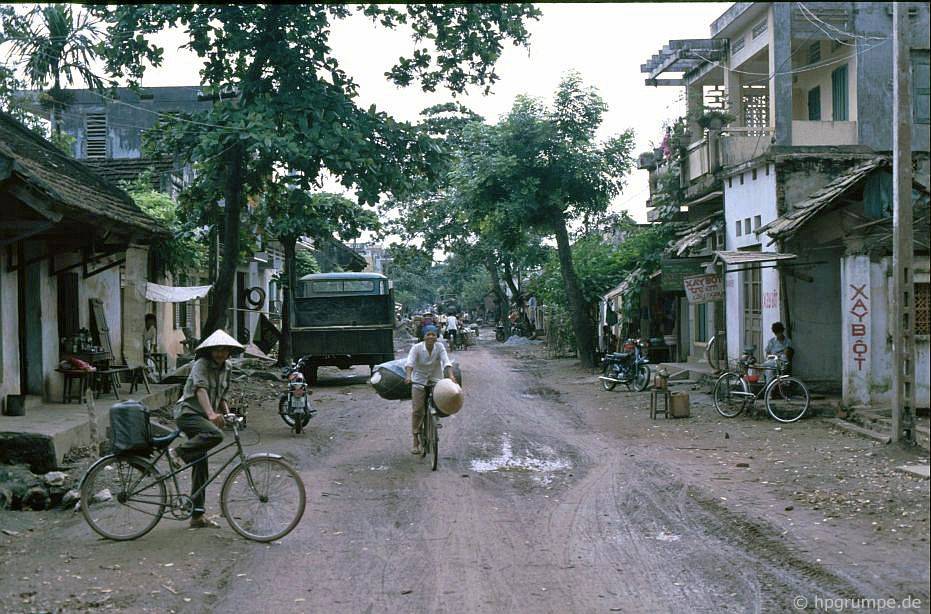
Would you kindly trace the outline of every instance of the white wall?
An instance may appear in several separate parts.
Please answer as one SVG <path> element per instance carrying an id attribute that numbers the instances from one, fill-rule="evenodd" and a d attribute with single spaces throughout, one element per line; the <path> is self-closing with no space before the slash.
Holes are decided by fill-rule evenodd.
<path id="1" fill-rule="evenodd" d="M 815 87 L 820 87 L 820 108 L 822 121 L 834 121 L 833 113 L 832 72 L 847 63 L 848 97 L 848 118 L 843 121 L 857 122 L 857 55 L 853 53 L 854 47 L 843 45 L 831 52 L 831 41 L 821 40 L 821 59 L 817 64 L 837 61 L 815 70 L 808 70 L 796 73 L 793 85 L 793 120 L 808 120 L 808 92 Z M 794 68 L 805 68 L 804 64 L 807 60 L 807 42 L 795 57 Z M 845 62 L 841 59 L 853 55 Z"/>
<path id="2" fill-rule="evenodd" d="M 775 252 L 776 244 L 766 245 L 770 240 L 768 236 L 758 237 L 754 230 L 777 218 L 776 181 L 774 164 L 765 163 L 756 168 L 756 180 L 752 169 L 724 179 L 726 236 L 726 250 L 733 251 L 757 247 L 762 251 Z M 726 273 L 725 278 L 728 356 L 732 359 L 739 358 L 745 343 L 743 331 L 743 306 L 742 285 L 744 273 Z M 771 336 L 770 327 L 773 322 L 781 320 L 779 278 L 775 268 L 761 270 L 763 302 L 763 344 Z M 739 220 L 741 225 L 739 236 L 736 225 Z"/>
<path id="3" fill-rule="evenodd" d="M 5 399 L 8 394 L 20 394 L 19 326 L 18 317 L 17 272 L 7 272 L 5 262 L 0 267 L 0 327 L 4 333 L 0 337 L 0 398 Z M 2 259 L 5 261 L 5 253 Z"/>

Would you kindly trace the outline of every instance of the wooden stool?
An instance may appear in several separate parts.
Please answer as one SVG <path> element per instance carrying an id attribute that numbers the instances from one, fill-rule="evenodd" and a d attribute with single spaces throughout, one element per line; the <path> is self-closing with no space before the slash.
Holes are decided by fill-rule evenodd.
<path id="1" fill-rule="evenodd" d="M 93 371 L 77 370 L 69 370 L 55 369 L 59 372 L 63 374 L 64 380 L 63 396 L 62 403 L 66 404 L 75 399 L 79 403 L 83 401 L 86 390 L 89 386 L 91 377 L 94 373 Z M 76 381 L 78 385 L 78 390 L 74 391 L 74 385 Z"/>
<path id="2" fill-rule="evenodd" d="M 117 400 L 121 400 L 119 395 L 120 383 L 119 374 L 131 371 L 126 367 L 110 367 L 112 368 L 100 369 L 96 371 L 98 385 L 98 389 L 102 392 L 106 392 L 106 387 L 109 386 L 114 395 Z"/>
<path id="3" fill-rule="evenodd" d="M 131 374 L 132 374 L 130 388 L 130 394 L 132 394 L 136 389 L 140 381 L 144 384 L 147 394 L 151 393 L 147 371 L 145 367 L 141 366 L 139 367 L 134 367 L 130 368 Z"/>
<path id="4" fill-rule="evenodd" d="M 657 419 L 657 414 L 662 413 L 668 420 L 671 401 L 671 394 L 668 388 L 657 389 L 655 388 L 651 390 L 650 405 L 650 415 L 651 419 Z M 659 398 L 663 398 L 663 405 L 662 409 L 659 408 Z"/>

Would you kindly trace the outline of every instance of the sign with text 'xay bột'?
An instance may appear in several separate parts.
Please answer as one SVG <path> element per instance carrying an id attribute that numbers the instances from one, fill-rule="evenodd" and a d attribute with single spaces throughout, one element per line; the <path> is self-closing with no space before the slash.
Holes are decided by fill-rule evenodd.
<path id="1" fill-rule="evenodd" d="M 710 303 L 724 300 L 724 289 L 721 276 L 717 274 L 709 274 L 705 275 L 686 277 L 683 282 L 688 302 L 692 304 Z"/>

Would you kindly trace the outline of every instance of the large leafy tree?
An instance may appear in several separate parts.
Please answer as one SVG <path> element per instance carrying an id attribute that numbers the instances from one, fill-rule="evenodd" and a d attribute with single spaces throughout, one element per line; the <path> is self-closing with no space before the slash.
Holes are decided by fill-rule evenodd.
<path id="1" fill-rule="evenodd" d="M 223 198 L 223 257 L 204 333 L 225 325 L 239 252 L 240 220 L 248 195 L 257 194 L 277 167 L 299 173 L 311 184 L 319 185 L 325 172 L 356 193 L 360 203 L 376 203 L 385 192 L 401 193 L 410 188 L 417 176 L 428 175 L 439 150 L 429 137 L 409 124 L 396 121 L 373 106 L 365 109 L 358 105 L 356 83 L 341 69 L 328 41 L 331 23 L 360 12 L 382 27 L 410 26 L 417 47 L 386 73 L 387 78 L 402 86 L 419 81 L 425 90 L 445 87 L 459 93 L 469 85 L 490 86 L 497 78 L 493 68 L 506 40 L 525 45 L 529 37 L 524 22 L 540 14 L 530 4 L 410 5 L 399 8 L 377 5 L 121 5 L 114 8 L 98 6 L 93 11 L 109 23 L 108 70 L 138 83 L 148 65 L 161 65 L 163 52 L 150 38 L 166 27 L 183 27 L 189 41 L 185 45 L 203 59 L 202 84 L 217 97 L 211 109 L 196 115 L 167 121 L 160 129 L 162 149 L 201 162 L 200 190 Z"/>
<path id="2" fill-rule="evenodd" d="M 68 105 L 61 84 L 73 85 L 78 79 L 89 87 L 101 88 L 105 82 L 96 72 L 93 65 L 99 56 L 102 33 L 99 28 L 99 22 L 87 12 L 66 4 L 36 5 L 24 14 L 9 10 L 1 14 L 3 34 L 1 42 L 10 42 L 11 54 L 22 70 L 26 84 L 30 87 L 42 90 L 46 89 L 45 100 L 51 110 L 53 133 L 59 140 L 61 136 L 61 112 Z"/>
<path id="3" fill-rule="evenodd" d="M 337 194 L 323 192 L 313 193 L 308 191 L 301 178 L 297 177 L 290 180 L 270 183 L 265 190 L 263 208 L 258 217 L 266 220 L 266 230 L 282 244 L 285 257 L 285 270 L 284 297 L 282 309 L 282 333 L 279 352 L 279 364 L 289 364 L 292 358 L 290 298 L 297 281 L 296 268 L 296 242 L 302 235 L 317 239 L 332 238 L 334 233 L 343 239 L 357 238 L 364 229 L 377 229 L 378 221 L 373 211 L 362 207 L 358 202 Z"/>
<path id="4" fill-rule="evenodd" d="M 518 98 L 511 110 L 489 133 L 484 145 L 466 153 L 464 171 L 457 177 L 457 188 L 469 201 L 489 203 L 498 219 L 508 220 L 521 228 L 554 237 L 556 241 L 561 272 L 571 313 L 579 356 L 583 366 L 590 366 L 593 359 L 595 333 L 590 300 L 584 296 L 573 262 L 570 226 L 605 211 L 613 198 L 621 192 L 632 162 L 633 133 L 629 130 L 603 141 L 597 139 L 596 134 L 601 125 L 606 107 L 595 88 L 585 85 L 578 74 L 570 73 L 563 78 L 549 107 L 537 100 L 524 97 Z"/>

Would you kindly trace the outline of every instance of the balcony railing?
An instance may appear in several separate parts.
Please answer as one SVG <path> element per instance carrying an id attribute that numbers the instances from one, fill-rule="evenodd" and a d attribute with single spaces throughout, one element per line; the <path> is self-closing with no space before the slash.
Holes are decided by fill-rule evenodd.
<path id="1" fill-rule="evenodd" d="M 774 130 L 768 127 L 728 127 L 721 137 L 720 144 L 721 165 L 727 167 L 741 164 L 761 154 L 767 150 L 770 144 Z"/>
<path id="2" fill-rule="evenodd" d="M 792 146 L 835 146 L 856 145 L 858 141 L 857 123 L 853 121 L 810 121 L 792 120 Z"/>

